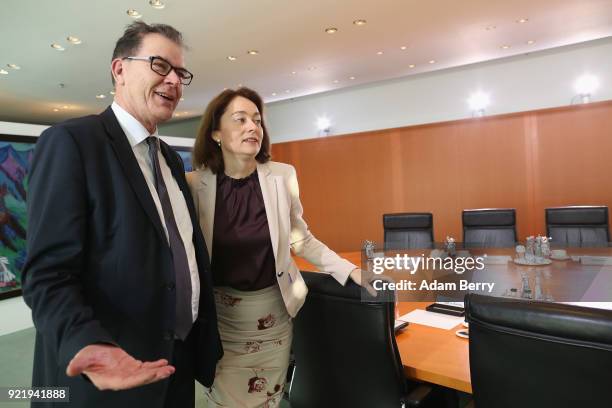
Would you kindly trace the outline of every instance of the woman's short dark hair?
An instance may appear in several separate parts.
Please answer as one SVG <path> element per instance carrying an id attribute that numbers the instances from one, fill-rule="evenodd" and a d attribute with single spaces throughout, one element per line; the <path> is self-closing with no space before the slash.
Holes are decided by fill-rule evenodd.
<path id="1" fill-rule="evenodd" d="M 253 90 L 245 87 L 234 89 L 229 89 L 225 90 L 215 97 L 208 105 L 203 115 L 194 146 L 193 150 L 192 159 L 193 168 L 198 169 L 205 167 L 210 168 L 213 173 L 217 174 L 224 171 L 224 165 L 221 147 L 213 140 L 212 136 L 213 132 L 220 129 L 221 118 L 230 103 L 238 96 L 244 97 L 254 103 L 257 107 L 262 117 L 261 127 L 262 125 L 263 137 L 260 150 L 256 156 L 257 162 L 262 163 L 269 161 L 271 157 L 270 150 L 270 140 L 265 123 L 263 108 L 263 101 L 259 94 Z"/>
<path id="2" fill-rule="evenodd" d="M 182 34 L 172 26 L 164 24 L 148 24 L 142 21 L 136 21 L 127 26 L 122 36 L 116 42 L 112 57 L 112 60 L 125 57 L 132 56 L 140 49 L 143 37 L 148 34 L 159 34 L 172 41 L 181 47 L 186 48 L 183 39 Z M 111 74 L 112 80 L 114 86 L 115 81 Z"/>

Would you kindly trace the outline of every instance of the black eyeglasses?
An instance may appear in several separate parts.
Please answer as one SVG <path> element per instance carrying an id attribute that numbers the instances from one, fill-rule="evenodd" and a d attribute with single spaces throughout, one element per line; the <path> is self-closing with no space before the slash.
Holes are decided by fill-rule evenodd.
<path id="1" fill-rule="evenodd" d="M 181 84 L 185 85 L 189 85 L 193 78 L 193 74 L 187 70 L 183 68 L 179 68 L 172 65 L 166 60 L 160 56 L 138 57 L 132 56 L 128 56 L 121 59 L 149 61 L 151 70 L 158 74 L 162 76 L 167 76 L 172 70 L 176 73 L 180 80 Z"/>

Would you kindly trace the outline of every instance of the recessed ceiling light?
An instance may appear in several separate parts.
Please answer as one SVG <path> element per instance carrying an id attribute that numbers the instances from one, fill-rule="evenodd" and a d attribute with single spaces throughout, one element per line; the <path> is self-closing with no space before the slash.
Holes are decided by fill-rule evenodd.
<path id="1" fill-rule="evenodd" d="M 59 112 L 61 110 L 57 108 L 53 108 L 54 113 L 55 112 Z"/>
<path id="2" fill-rule="evenodd" d="M 128 16 L 129 16 L 136 19 L 140 18 L 143 16 L 139 12 L 134 9 L 128 9 L 126 12 Z"/>
<path id="3" fill-rule="evenodd" d="M 531 45 L 535 43 L 535 40 L 528 40 L 527 43 L 529 45 Z"/>
<path id="4" fill-rule="evenodd" d="M 336 27 L 330 27 L 325 29 L 325 32 L 329 34 L 333 34 L 339 31 L 338 30 Z"/>
<path id="5" fill-rule="evenodd" d="M 115 95 L 115 90 L 114 92 L 113 90 L 109 92 L 111 95 Z"/>
<path id="6" fill-rule="evenodd" d="M 9 72 L 3 69 L 0 69 L 0 74 L 3 75 L 8 75 L 9 73 Z"/>
<path id="7" fill-rule="evenodd" d="M 252 55 L 258 55 L 259 52 L 256 50 L 249 50 L 248 49 L 247 54 Z"/>
<path id="8" fill-rule="evenodd" d="M 77 45 L 82 43 L 82 42 L 78 37 L 72 36 L 68 36 L 66 40 L 72 44 Z"/>
<path id="9" fill-rule="evenodd" d="M 53 43 L 49 46 L 54 49 L 58 51 L 64 51 L 65 49 L 64 47 L 56 43 Z"/>
<path id="10" fill-rule="evenodd" d="M 292 90 L 289 89 L 285 90 L 285 93 L 290 93 L 291 91 Z"/>
<path id="11" fill-rule="evenodd" d="M 407 48 L 407 46 L 401 46 L 400 49 L 402 50 L 406 50 Z"/>
<path id="12" fill-rule="evenodd" d="M 277 94 L 278 93 L 274 92 L 273 91 L 272 96 L 276 96 Z"/>
<path id="13" fill-rule="evenodd" d="M 518 24 L 519 23 L 525 23 L 529 21 L 527 18 L 522 18 L 518 20 L 516 20 Z"/>
<path id="14" fill-rule="evenodd" d="M 367 22 L 366 20 L 362 19 L 357 19 L 359 20 L 354 20 L 353 23 L 354 25 L 361 26 L 365 25 Z"/>
<path id="15" fill-rule="evenodd" d="M 296 75 L 298 73 L 296 71 L 292 71 L 291 73 L 292 75 Z"/>
<path id="16" fill-rule="evenodd" d="M 307 70 L 311 71 L 316 70 L 316 66 L 311 66 L 307 68 L 309 69 Z"/>
<path id="17" fill-rule="evenodd" d="M 496 28 L 496 26 L 494 25 L 489 25 L 485 27 L 485 30 L 489 31 L 497 29 Z"/>
<path id="18" fill-rule="evenodd" d="M 227 58 L 229 61 L 233 61 L 237 60 L 237 57 L 235 56 L 229 55 L 231 56 L 227 56 Z"/>
<path id="19" fill-rule="evenodd" d="M 354 80 L 355 78 L 355 76 L 351 76 L 350 75 L 349 80 Z"/>
<path id="20" fill-rule="evenodd" d="M 333 83 L 335 84 L 339 83 L 339 80 L 334 80 Z"/>
<path id="21" fill-rule="evenodd" d="M 433 60 L 433 59 L 429 61 L 428 60 L 429 64 L 433 64 L 436 63 L 436 60 Z"/>
<path id="22" fill-rule="evenodd" d="M 150 0 L 149 3 L 151 6 L 152 7 L 156 9 L 163 9 L 165 8 L 165 4 L 160 0 Z"/>
<path id="23" fill-rule="evenodd" d="M 499 48 L 506 49 L 508 49 L 512 46 L 508 45 L 503 45 Z"/>
<path id="24" fill-rule="evenodd" d="M 412 69 L 413 67 L 414 69 L 416 65 L 414 64 L 410 64 L 408 67 Z"/>
<path id="25" fill-rule="evenodd" d="M 19 65 L 10 63 L 6 65 L 8 66 L 8 67 L 14 70 L 19 70 L 22 68 Z"/>
<path id="26" fill-rule="evenodd" d="M 239 83 L 241 84 L 237 84 L 239 85 L 236 87 L 241 88 L 243 87 L 243 84 Z"/>
<path id="27" fill-rule="evenodd" d="M 383 55 L 385 53 L 383 51 L 379 51 L 375 54 L 379 55 Z"/>
<path id="28" fill-rule="evenodd" d="M 106 95 L 104 94 L 99 94 L 95 96 L 98 99 L 102 99 L 106 98 Z"/>

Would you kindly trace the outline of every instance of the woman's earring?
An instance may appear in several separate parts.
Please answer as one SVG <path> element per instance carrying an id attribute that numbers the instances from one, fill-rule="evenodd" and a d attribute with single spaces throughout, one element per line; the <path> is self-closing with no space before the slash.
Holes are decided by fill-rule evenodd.
<path id="1" fill-rule="evenodd" d="M 219 139 L 220 140 L 216 140 L 216 142 L 220 148 L 221 146 L 221 140 Z"/>

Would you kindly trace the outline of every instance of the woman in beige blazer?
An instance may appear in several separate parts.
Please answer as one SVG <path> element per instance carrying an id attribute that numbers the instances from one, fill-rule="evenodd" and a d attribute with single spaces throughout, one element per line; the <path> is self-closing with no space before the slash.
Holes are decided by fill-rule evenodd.
<path id="1" fill-rule="evenodd" d="M 303 218 L 295 169 L 290 165 L 270 161 L 270 143 L 263 117 L 263 101 L 257 93 L 247 88 L 234 90 L 226 90 L 213 99 L 205 111 L 194 147 L 193 157 L 194 171 L 187 176 L 211 260 L 219 325 L 225 355 L 218 364 L 214 385 L 205 393 L 209 407 L 276 407 L 280 403 L 287 371 L 292 335 L 291 317 L 295 317 L 305 300 L 308 290 L 291 254 L 292 250 L 344 285 L 349 277 L 361 285 L 359 268 L 339 256 L 312 235 Z"/>

